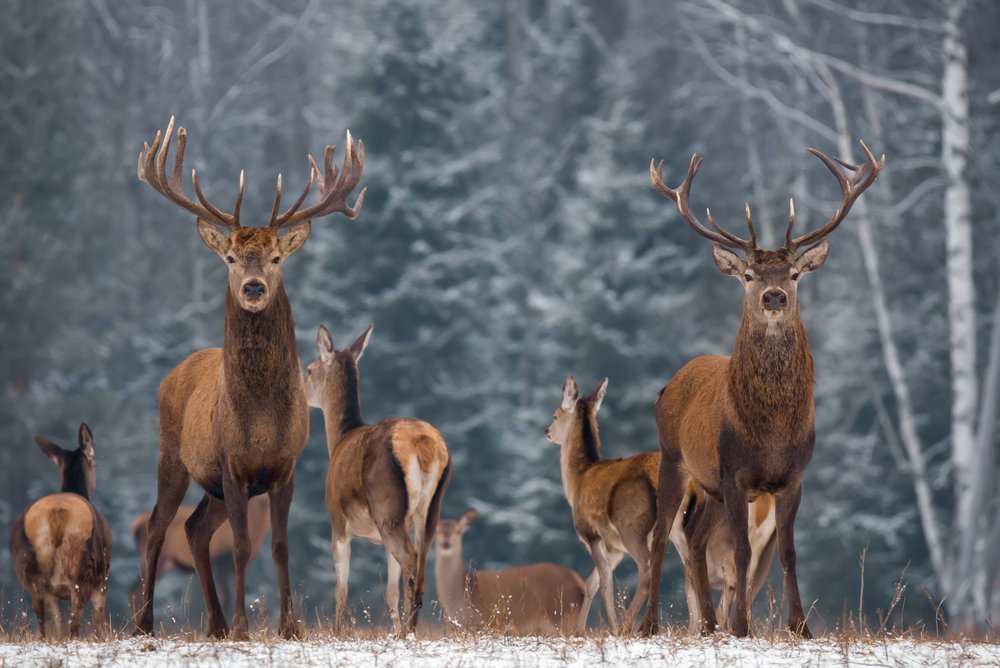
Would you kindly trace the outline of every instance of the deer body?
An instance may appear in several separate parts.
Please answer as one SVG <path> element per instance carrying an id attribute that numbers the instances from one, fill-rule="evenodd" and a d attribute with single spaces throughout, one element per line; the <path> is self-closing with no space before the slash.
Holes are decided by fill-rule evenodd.
<path id="1" fill-rule="evenodd" d="M 173 570 L 195 573 L 195 562 L 187 541 L 184 525 L 196 509 L 191 506 L 181 506 L 167 529 L 159 561 L 156 570 L 156 578 L 160 579 Z M 248 528 L 252 560 L 260 550 L 270 527 L 270 505 L 266 494 L 252 498 L 248 503 Z M 141 603 L 144 562 L 142 558 L 146 550 L 151 512 L 144 512 L 132 522 L 131 531 L 137 552 L 140 556 L 140 577 L 130 591 L 130 603 L 133 615 L 139 611 Z M 209 559 L 222 571 L 231 571 L 234 546 L 234 536 L 230 525 L 226 520 L 213 535 L 209 547 Z M 221 605 L 225 608 L 230 597 L 226 591 L 226 582 L 222 582 Z"/>
<path id="2" fill-rule="evenodd" d="M 151 514 L 145 557 L 143 599 L 136 624 L 136 633 L 152 633 L 156 572 L 167 531 L 192 479 L 207 492 L 185 523 L 185 530 L 205 600 L 210 636 L 223 637 L 229 633 L 213 579 L 210 539 L 227 518 L 232 529 L 235 593 L 232 637 L 243 640 L 249 635 L 245 604 L 245 573 L 252 552 L 248 523 L 248 500 L 266 492 L 271 502 L 272 548 L 280 594 L 280 633 L 287 639 L 300 634 L 292 607 L 288 565 L 288 515 L 294 490 L 294 466 L 308 439 L 309 418 L 290 305 L 282 280 L 281 264 L 307 241 L 312 218 L 339 212 L 355 219 L 363 202 L 364 190 L 351 209 L 344 200 L 360 180 L 365 157 L 362 143 L 356 151 L 349 133 L 342 172 L 332 165 L 333 146 L 326 149 L 322 177 L 314 161 L 307 186 L 291 207 L 279 214 L 282 190 L 280 174 L 268 225 L 257 229 L 240 224 L 243 176 L 232 213 L 221 212 L 202 194 L 195 171 L 191 172 L 198 203 L 184 194 L 181 181 L 187 134 L 179 128 L 173 173 L 167 177 L 166 166 L 174 125 L 174 118 L 139 157 L 137 177 L 196 218 L 201 240 L 228 265 L 223 347 L 196 352 L 167 375 L 160 388 L 160 450 L 156 504 Z M 320 198 L 316 205 L 301 207 L 314 181 L 319 182 Z M 286 227 L 291 229 L 280 237 L 277 232 Z"/>
<path id="3" fill-rule="evenodd" d="M 735 610 L 732 629 L 737 636 L 749 635 L 748 574 L 752 562 L 747 501 L 774 494 L 777 540 L 788 600 L 788 625 L 792 632 L 810 638 L 797 582 L 794 523 L 800 502 L 803 474 L 815 446 L 813 388 L 815 377 L 812 354 L 799 309 L 797 288 L 800 277 L 823 266 L 829 250 L 827 235 L 840 224 L 859 195 L 873 183 L 884 165 L 861 143 L 869 162 L 859 165 L 836 161 L 854 173 L 848 178 L 832 159 L 811 148 L 835 176 L 843 191 L 843 201 L 832 219 L 818 229 L 793 240 L 794 206 L 792 202 L 783 246 L 775 251 L 759 249 L 748 204 L 745 209 L 750 238 L 745 240 L 719 227 L 708 212 L 712 231 L 702 225 L 688 206 L 689 190 L 702 161 L 693 155 L 685 181 L 675 190 L 662 183 L 662 166 L 649 165 L 653 186 L 676 204 L 685 222 L 697 233 L 713 241 L 713 259 L 721 272 L 739 279 L 744 289 L 743 313 L 732 356 L 698 357 L 681 368 L 660 394 L 655 407 L 661 457 L 657 506 L 657 523 L 651 555 L 653 572 L 644 631 L 653 632 L 658 624 L 659 571 L 665 549 L 667 530 L 684 498 L 679 491 L 692 483 L 714 500 L 722 502 L 733 543 L 736 578 Z M 690 552 L 689 583 L 692 579 L 703 631 L 712 632 L 717 620 L 710 599 L 706 560 L 706 541 L 702 537 Z M 694 534 L 704 537 L 706 530 L 699 527 L 696 513 Z"/>
<path id="4" fill-rule="evenodd" d="M 438 599 L 446 618 L 463 630 L 489 629 L 516 635 L 543 635 L 555 633 L 567 634 L 575 631 L 585 595 L 584 582 L 574 570 L 552 563 L 537 563 L 494 571 L 466 570 L 462 547 L 462 536 L 476 518 L 475 510 L 470 510 L 459 520 L 441 520 L 436 536 L 435 576 Z"/>
<path id="5" fill-rule="evenodd" d="M 426 559 L 439 518 L 440 505 L 451 475 L 451 459 L 443 437 L 431 424 L 415 419 L 391 418 L 369 425 L 363 422 L 360 405 L 358 363 L 372 335 L 370 326 L 352 346 L 335 351 L 330 333 L 321 325 L 317 341 L 321 357 L 308 366 L 307 386 L 310 405 L 323 409 L 330 460 L 326 480 L 326 502 L 332 526 L 332 545 L 336 577 L 336 627 L 343 628 L 347 607 L 351 539 L 360 537 L 385 546 L 387 562 L 386 603 L 393 621 L 403 634 L 415 630 L 424 590 Z M 399 577 L 404 579 L 403 617 L 399 616 Z"/>
<path id="6" fill-rule="evenodd" d="M 77 635 L 86 603 L 93 603 L 93 626 L 103 633 L 106 624 L 105 611 L 108 575 L 112 546 L 112 534 L 107 521 L 88 500 L 94 489 L 93 439 L 87 424 L 80 424 L 80 449 L 67 452 L 47 439 L 35 437 L 39 448 L 61 467 L 62 477 L 61 493 L 46 496 L 30 505 L 15 521 L 11 529 L 10 546 L 15 573 L 31 598 L 41 637 L 46 638 L 46 612 L 51 619 L 56 638 L 62 634 L 61 600 L 70 600 L 69 635 Z"/>

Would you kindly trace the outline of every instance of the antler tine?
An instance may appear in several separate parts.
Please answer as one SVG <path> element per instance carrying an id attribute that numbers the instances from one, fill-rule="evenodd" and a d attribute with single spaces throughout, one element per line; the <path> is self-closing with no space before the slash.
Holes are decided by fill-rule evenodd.
<path id="1" fill-rule="evenodd" d="M 791 235 L 795 217 L 794 199 L 790 197 L 789 204 L 789 220 L 786 228 L 785 237 L 785 247 L 793 247 L 792 235 Z"/>
<path id="2" fill-rule="evenodd" d="M 650 162 L 650 177 L 653 187 L 666 197 L 675 203 L 683 219 L 689 227 L 702 236 L 718 244 L 732 248 L 739 249 L 749 253 L 755 248 L 754 244 L 728 232 L 717 225 L 709 212 L 707 214 L 711 225 L 716 231 L 705 228 L 690 209 L 688 200 L 692 181 L 700 169 L 702 159 L 693 153 L 684 181 L 676 188 L 670 188 L 663 183 L 662 176 L 663 160 L 656 164 L 655 159 Z"/>
<path id="3" fill-rule="evenodd" d="M 276 195 L 276 198 L 268 226 L 277 229 L 284 227 L 283 222 L 295 213 L 301 206 L 308 194 L 316 177 L 316 170 L 314 166 L 310 168 L 310 176 L 304 189 L 297 199 L 281 215 L 277 215 L 278 205 L 280 198 L 280 180 L 279 183 L 279 191 Z M 314 165 L 311 155 L 309 155 L 310 162 Z"/>
<path id="4" fill-rule="evenodd" d="M 242 201 L 244 193 L 244 170 L 241 170 L 240 174 L 238 194 L 235 202 L 232 216 L 234 224 L 240 225 L 240 213 Z"/>
<path id="5" fill-rule="evenodd" d="M 364 163 L 364 151 L 363 142 L 359 141 L 356 149 L 349 130 L 347 136 L 343 168 L 339 168 L 333 165 L 334 146 L 327 146 L 324 152 L 324 168 L 321 174 L 314 160 L 310 154 L 309 159 L 312 169 L 309 184 L 298 202 L 287 212 L 276 220 L 275 225 L 277 229 L 289 226 L 301 221 L 338 212 L 353 220 L 360 214 L 367 189 L 362 189 L 352 208 L 346 204 L 346 197 L 358 184 L 363 173 Z M 321 194 L 319 201 L 305 209 L 297 210 L 308 192 L 313 180 L 317 182 Z"/>
<path id="6" fill-rule="evenodd" d="M 277 227 L 278 212 L 282 195 L 282 176 L 280 172 L 277 176 L 276 187 L 271 213 L 269 219 L 268 227 Z"/>
<path id="7" fill-rule="evenodd" d="M 212 205 L 201 191 L 197 180 L 196 171 L 192 169 L 192 180 L 200 205 L 184 194 L 182 182 L 183 163 L 187 140 L 186 129 L 178 127 L 176 152 L 172 174 L 168 179 L 166 172 L 166 165 L 175 122 L 175 118 L 171 116 L 165 132 L 158 131 L 152 144 L 144 143 L 144 151 L 140 153 L 137 165 L 137 177 L 165 197 L 187 211 L 208 222 L 231 229 L 238 226 L 238 215 L 243 193 L 243 180 L 241 175 L 240 189 L 235 209 L 235 215 L 224 213 Z"/>
<path id="8" fill-rule="evenodd" d="M 833 217 L 821 227 L 794 240 L 790 239 L 791 219 L 786 237 L 786 246 L 793 251 L 799 247 L 820 241 L 837 227 L 844 219 L 859 196 L 875 182 L 884 166 L 885 160 L 884 153 L 878 161 L 863 141 L 858 141 L 866 155 L 868 162 L 855 165 L 839 159 L 833 160 L 815 148 L 807 148 L 808 152 L 820 159 L 837 180 L 843 192 L 843 198 Z M 850 180 L 837 165 L 837 163 L 853 171 Z"/>
<path id="9" fill-rule="evenodd" d="M 757 237 L 755 228 L 753 224 L 750 207 L 748 202 L 745 202 L 745 210 L 746 220 L 750 236 L 749 241 L 751 246 L 755 248 L 757 247 Z"/>

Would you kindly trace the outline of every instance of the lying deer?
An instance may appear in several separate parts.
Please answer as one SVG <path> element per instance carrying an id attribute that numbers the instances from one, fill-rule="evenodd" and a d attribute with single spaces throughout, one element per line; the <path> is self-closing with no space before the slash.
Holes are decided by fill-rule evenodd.
<path id="1" fill-rule="evenodd" d="M 466 570 L 462 547 L 462 537 L 475 521 L 477 513 L 471 508 L 458 520 L 440 520 L 435 539 L 436 552 L 435 573 L 438 600 L 447 619 L 463 630 L 479 630 L 487 628 L 517 635 L 540 635 L 575 632 L 585 595 L 584 582 L 575 571 L 555 563 L 539 563 L 493 571 Z"/>
<path id="2" fill-rule="evenodd" d="M 51 618 L 56 638 L 62 634 L 61 600 L 70 600 L 69 633 L 73 636 L 78 634 L 82 616 L 88 602 L 93 605 L 92 620 L 99 634 L 103 635 L 106 629 L 106 606 L 107 584 L 112 548 L 112 535 L 108 522 L 89 500 L 96 487 L 93 435 L 88 426 L 82 422 L 79 431 L 79 448 L 68 452 L 45 437 L 35 436 L 37 447 L 60 468 L 62 492 L 43 497 L 29 506 L 16 520 L 11 528 L 10 547 L 15 574 L 31 598 L 41 637 L 46 638 L 46 611 Z"/>
<path id="3" fill-rule="evenodd" d="M 656 514 L 657 477 L 659 458 L 658 453 L 646 453 L 622 459 L 602 460 L 600 452 L 600 440 L 597 416 L 607 390 L 608 380 L 604 378 L 589 397 L 580 397 L 575 379 L 569 375 L 564 384 L 562 401 L 546 431 L 547 438 L 561 446 L 561 466 L 564 491 L 572 511 L 574 526 L 581 541 L 594 558 L 595 569 L 586 581 L 586 595 L 577 625 L 578 631 L 583 633 L 594 596 L 600 588 L 609 623 L 614 633 L 620 632 L 614 600 L 613 572 L 626 553 L 635 561 L 639 571 L 639 580 L 626 615 L 626 629 L 631 629 L 645 600 L 650 581 L 649 557 Z M 689 544 L 703 542 L 712 546 L 708 556 L 712 587 L 723 590 L 720 606 L 727 611 L 734 583 L 729 533 L 719 506 L 706 502 L 697 504 L 695 490 L 682 487 L 682 496 L 686 491 L 693 507 L 676 513 L 669 537 L 678 549 L 687 570 Z M 765 498 L 756 502 L 749 516 L 753 526 L 749 529 L 755 535 L 754 562 L 760 565 L 754 593 L 763 585 L 773 554 L 773 505 Z M 701 521 L 685 522 L 686 511 L 693 513 L 695 504 Z M 689 599 L 692 624 L 698 624 L 697 610 L 691 607 Z"/>
<path id="4" fill-rule="evenodd" d="M 213 205 L 202 192 L 194 169 L 190 175 L 198 202 L 184 194 L 182 180 L 187 133 L 180 127 L 172 174 L 165 172 L 175 120 L 171 117 L 165 133 L 159 133 L 138 158 L 137 178 L 196 218 L 200 238 L 228 268 L 222 348 L 198 350 L 179 365 L 162 381 L 159 394 L 160 452 L 157 470 L 157 500 L 150 518 L 144 570 L 143 604 L 136 623 L 136 633 L 151 633 L 154 625 L 153 604 L 157 567 L 167 531 L 193 479 L 206 493 L 184 525 L 208 612 L 208 635 L 221 638 L 229 633 L 214 582 L 209 542 L 217 529 L 228 518 L 234 537 L 235 602 L 231 637 L 244 640 L 249 635 L 244 593 L 246 569 L 251 553 L 248 519 L 248 498 L 267 493 L 271 501 L 272 549 L 280 595 L 280 634 L 287 639 L 300 634 L 292 604 L 288 565 L 288 516 L 294 489 L 294 468 L 309 436 L 309 416 L 290 303 L 282 280 L 281 265 L 305 243 L 311 231 L 311 219 L 339 212 L 352 220 L 359 214 L 366 191 L 362 190 L 352 208 L 345 201 L 361 179 L 364 163 L 364 147 L 360 141 L 356 149 L 348 132 L 342 171 L 332 165 L 334 147 L 326 147 L 322 176 L 310 155 L 311 174 L 302 194 L 281 213 L 282 182 L 279 174 L 270 217 L 264 228 L 241 225 L 242 179 L 231 214 Z M 313 183 L 317 181 L 321 196 L 314 205 L 302 207 Z"/>
<path id="5" fill-rule="evenodd" d="M 734 545 L 737 582 L 732 632 L 739 637 L 749 635 L 748 570 L 751 562 L 747 502 L 764 494 L 775 495 L 778 547 L 788 601 L 788 624 L 791 632 L 810 638 L 797 582 L 794 524 L 800 502 L 803 473 L 812 455 L 815 441 L 813 388 L 815 383 L 813 360 L 796 293 L 800 278 L 824 265 L 829 251 L 827 236 L 843 221 L 857 197 L 875 182 L 884 165 L 861 141 L 868 163 L 859 165 L 833 160 L 815 149 L 808 149 L 834 174 L 843 192 L 842 202 L 833 217 L 820 228 L 793 239 L 794 205 L 791 201 L 784 246 L 774 251 L 759 249 L 748 204 L 745 211 L 750 238 L 743 239 L 719 227 L 708 212 L 711 231 L 700 223 L 688 204 L 691 183 L 702 161 L 693 155 L 684 181 L 674 190 L 662 182 L 662 166 L 649 165 L 652 184 L 663 195 L 674 202 L 687 226 L 713 242 L 713 259 L 721 272 L 739 279 L 744 291 L 743 313 L 732 356 L 699 356 L 681 368 L 659 394 L 655 408 L 661 457 L 659 475 L 656 531 L 652 552 L 652 579 L 644 631 L 654 633 L 658 624 L 659 569 L 666 547 L 666 529 L 674 520 L 690 480 L 724 506 Z M 709 633 L 717 626 L 707 583 L 704 544 L 692 550 L 693 574 L 704 630 Z M 837 164 L 853 172 L 848 178 Z"/>
<path id="6" fill-rule="evenodd" d="M 385 546 L 388 577 L 385 598 L 393 622 L 402 633 L 414 632 L 424 592 L 426 559 L 439 518 L 441 501 L 450 479 L 452 467 L 449 451 L 441 434 L 430 424 L 416 419 L 389 418 L 374 424 L 364 424 L 361 413 L 358 364 L 369 342 L 374 327 L 370 325 L 356 341 L 343 350 L 335 350 L 330 332 L 321 324 L 316 338 L 320 357 L 307 367 L 306 388 L 309 405 L 323 410 L 330 461 L 326 481 L 326 502 L 332 526 L 332 548 L 337 581 L 335 622 L 338 630 L 343 629 L 347 604 L 351 540 L 360 537 Z M 405 578 L 403 616 L 399 618 L 399 584 L 401 575 Z"/>
<path id="7" fill-rule="evenodd" d="M 189 506 L 181 506 L 174 519 L 168 527 L 156 572 L 157 580 L 174 570 L 190 573 L 195 571 L 194 559 L 191 553 L 184 530 L 184 525 L 196 508 Z M 220 603 L 225 610 L 231 598 L 230 580 L 232 576 L 232 557 L 234 541 L 231 527 L 226 520 L 212 537 L 209 547 L 210 560 L 223 575 L 220 585 Z M 248 506 L 248 527 L 252 560 L 260 550 L 270 526 L 270 512 L 268 496 L 263 495 L 250 499 Z M 144 561 L 141 557 L 145 554 L 148 535 L 150 512 L 145 512 L 136 518 L 130 528 L 137 552 L 140 556 L 140 576 L 130 591 L 130 606 L 134 616 L 140 609 L 142 598 L 142 585 L 144 578 Z"/>

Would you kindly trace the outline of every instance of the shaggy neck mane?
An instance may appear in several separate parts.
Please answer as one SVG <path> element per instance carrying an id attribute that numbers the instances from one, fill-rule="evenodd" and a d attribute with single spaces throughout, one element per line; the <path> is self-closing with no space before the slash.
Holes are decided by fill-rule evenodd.
<path id="1" fill-rule="evenodd" d="M 565 444 L 561 450 L 561 465 L 563 476 L 564 490 L 568 499 L 573 503 L 575 484 L 576 478 L 584 472 L 588 467 L 601 460 L 600 449 L 600 438 L 598 424 L 595 416 L 585 400 L 581 399 L 577 402 L 576 410 L 577 414 L 571 427 Z"/>
<path id="2" fill-rule="evenodd" d="M 356 362 L 350 361 L 340 365 L 340 369 L 331 377 L 327 379 L 326 400 L 323 410 L 326 424 L 328 446 L 332 452 L 334 447 L 346 433 L 364 424 L 361 409 L 359 386 L 359 375 Z"/>
<path id="3" fill-rule="evenodd" d="M 223 356 L 223 363 L 226 391 L 236 399 L 253 403 L 266 403 L 276 407 L 286 404 L 290 405 L 294 392 L 294 380 L 301 374 L 290 304 L 283 285 L 279 283 L 269 304 L 263 311 L 252 313 L 241 308 L 228 289 L 226 295 Z"/>
<path id="4" fill-rule="evenodd" d="M 777 325 L 777 331 L 768 332 L 768 326 L 753 319 L 744 311 L 741 324 L 728 368 L 728 389 L 737 414 L 743 420 L 742 429 L 745 435 L 762 439 L 771 433 L 787 431 L 793 424 L 812 429 L 812 425 L 808 418 L 813 405 L 814 365 L 806 331 L 798 311 L 792 314 L 788 322 Z"/>

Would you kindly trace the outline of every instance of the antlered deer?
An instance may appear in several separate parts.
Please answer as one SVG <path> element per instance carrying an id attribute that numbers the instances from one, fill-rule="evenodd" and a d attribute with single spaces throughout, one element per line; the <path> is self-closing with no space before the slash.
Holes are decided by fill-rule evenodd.
<path id="1" fill-rule="evenodd" d="M 309 405 L 323 410 L 330 461 L 326 481 L 326 501 L 332 527 L 332 548 L 337 582 L 335 624 L 342 630 L 347 606 L 351 540 L 357 536 L 385 546 L 387 563 L 386 603 L 395 626 L 404 634 L 415 630 L 424 592 L 426 559 L 439 518 L 441 501 L 451 477 L 451 458 L 441 433 L 425 421 L 392 417 L 373 424 L 364 423 L 361 412 L 358 363 L 369 342 L 373 329 L 372 325 L 349 347 L 336 351 L 329 331 L 321 324 L 316 338 L 320 357 L 307 366 L 306 387 Z M 399 586 L 401 574 L 405 579 L 403 617 L 399 618 Z"/>
<path id="2" fill-rule="evenodd" d="M 174 570 L 191 573 L 195 571 L 194 559 L 189 547 L 183 526 L 196 509 L 190 506 L 181 506 L 167 529 L 156 573 L 157 580 Z M 232 592 L 228 582 L 232 575 L 233 533 L 228 521 L 224 521 L 210 541 L 209 550 L 210 559 L 217 571 L 223 573 L 223 581 L 220 585 L 222 609 L 226 608 Z M 258 553 L 270 528 L 270 514 L 269 501 L 267 495 L 261 495 L 248 500 L 248 529 L 250 541 L 250 561 Z M 139 611 L 142 599 L 142 585 L 144 578 L 144 558 L 148 537 L 150 512 L 144 512 L 134 520 L 131 529 L 137 552 L 140 556 L 140 576 L 130 591 L 130 605 L 133 616 Z"/>
<path id="3" fill-rule="evenodd" d="M 584 582 L 574 570 L 552 563 L 537 563 L 494 571 L 466 570 L 462 547 L 462 536 L 476 520 L 477 512 L 471 508 L 459 520 L 441 520 L 435 538 L 435 574 L 438 600 L 446 617 L 464 630 L 478 630 L 486 628 L 519 635 L 539 635 L 574 632 L 585 595 Z"/>
<path id="4" fill-rule="evenodd" d="M 35 441 L 40 450 L 61 468 L 61 493 L 46 496 L 31 504 L 16 520 L 11 528 L 10 547 L 16 576 L 30 595 L 42 638 L 46 638 L 46 611 L 51 618 L 57 638 L 62 632 L 61 600 L 70 600 L 69 633 L 75 636 L 78 632 L 82 616 L 88 602 L 93 604 L 92 620 L 97 631 L 102 634 L 106 627 L 105 611 L 108 574 L 112 549 L 112 535 L 107 521 L 89 500 L 96 487 L 93 435 L 88 426 L 82 422 L 79 431 L 79 448 L 72 451 L 65 450 L 44 437 L 36 436 Z"/>
<path id="5" fill-rule="evenodd" d="M 290 304 L 282 282 L 281 264 L 307 241 L 313 218 L 338 212 L 353 220 L 359 214 L 365 193 L 363 189 L 351 209 L 345 200 L 361 179 L 364 162 L 364 147 L 360 141 L 356 149 L 348 132 L 343 170 L 333 167 L 334 146 L 325 148 L 323 175 L 310 155 L 311 172 L 303 193 L 283 213 L 279 213 L 282 191 L 280 174 L 269 221 L 263 228 L 243 227 L 239 219 L 244 186 L 242 177 L 232 213 L 222 212 L 205 198 L 192 169 L 196 203 L 183 192 L 182 174 L 187 132 L 180 127 L 172 176 L 165 174 L 174 121 L 172 117 L 166 130 L 138 157 L 138 178 L 197 218 L 197 229 L 204 243 L 228 265 L 223 347 L 197 351 L 169 374 L 160 386 L 160 450 L 156 504 L 150 517 L 145 569 L 143 604 L 136 626 L 137 633 L 152 633 L 155 572 L 167 530 L 192 479 L 207 492 L 184 526 L 208 610 L 209 636 L 224 637 L 228 631 L 215 587 L 211 566 L 210 539 L 222 522 L 228 518 L 234 534 L 235 600 L 231 637 L 247 638 L 248 624 L 245 607 L 245 573 L 251 550 L 247 522 L 248 498 L 265 493 L 271 498 L 272 552 L 278 576 L 280 599 L 280 632 L 286 639 L 299 634 L 293 612 L 288 573 L 288 515 L 294 488 L 294 467 L 308 437 L 309 417 Z M 301 208 L 315 180 L 321 192 L 318 203 Z M 288 226 L 290 231 L 279 238 L 278 231 Z"/>
<path id="6" fill-rule="evenodd" d="M 656 516 L 657 474 L 659 467 L 659 453 L 646 453 L 621 459 L 603 460 L 600 453 L 600 440 L 597 416 L 607 390 L 608 379 L 604 377 L 589 397 L 580 397 L 575 379 L 569 375 L 564 384 L 562 401 L 545 433 L 547 438 L 561 446 L 561 466 L 564 491 L 572 511 L 574 526 L 580 539 L 595 560 L 595 569 L 586 581 L 586 595 L 576 629 L 583 633 L 593 599 L 600 588 L 609 623 L 616 634 L 619 629 L 614 603 L 613 572 L 626 553 L 636 562 L 639 572 L 639 581 L 626 615 L 626 628 L 631 629 L 645 599 L 649 580 L 649 553 Z M 711 544 L 709 559 L 712 586 L 724 590 L 720 606 L 726 611 L 732 598 L 732 546 L 721 512 L 710 504 L 698 504 L 701 521 L 685 521 L 685 509 L 676 512 L 670 535 L 688 569 L 688 544 Z M 773 555 L 769 548 L 773 534 L 773 512 L 768 508 L 769 498 L 763 498 L 753 504 L 749 519 L 755 540 L 753 553 L 754 563 L 762 565 L 759 576 L 755 578 L 755 595 L 763 583 Z M 682 497 L 693 497 L 696 491 L 682 486 Z M 688 598 L 693 621 L 696 614 Z"/>
<path id="7" fill-rule="evenodd" d="M 656 530 L 653 546 L 649 604 L 642 630 L 651 633 L 657 628 L 659 572 L 666 545 L 666 529 L 673 520 L 690 480 L 715 499 L 723 501 L 734 543 L 737 584 L 733 633 L 741 637 L 749 634 L 747 575 L 750 553 L 747 530 L 747 501 L 767 492 L 775 495 L 778 547 L 789 604 L 788 628 L 804 637 L 811 637 L 803 611 L 796 574 L 794 523 L 800 501 L 803 472 L 814 450 L 813 359 L 799 310 L 797 287 L 800 277 L 823 266 L 830 248 L 826 237 L 844 220 L 856 198 L 874 182 L 884 166 L 861 141 L 868 163 L 856 165 L 836 160 L 853 174 L 846 176 L 831 159 L 816 149 L 808 149 L 836 176 L 844 197 L 834 216 L 820 228 L 793 239 L 794 206 L 792 202 L 783 247 L 769 252 L 758 247 L 748 204 L 746 208 L 749 239 L 743 239 L 719 227 L 708 212 L 713 231 L 703 227 L 688 205 L 689 190 L 702 161 L 693 155 L 684 182 L 674 190 L 662 182 L 662 166 L 649 165 L 653 187 L 676 204 L 683 220 L 695 231 L 713 242 L 713 257 L 719 270 L 740 280 L 745 290 L 742 318 L 732 355 L 698 357 L 682 367 L 660 393 L 655 409 L 661 455 Z M 708 593 L 704 549 L 693 550 L 691 557 L 704 632 L 711 632 L 717 624 Z M 732 251 L 743 251 L 745 259 Z"/>

